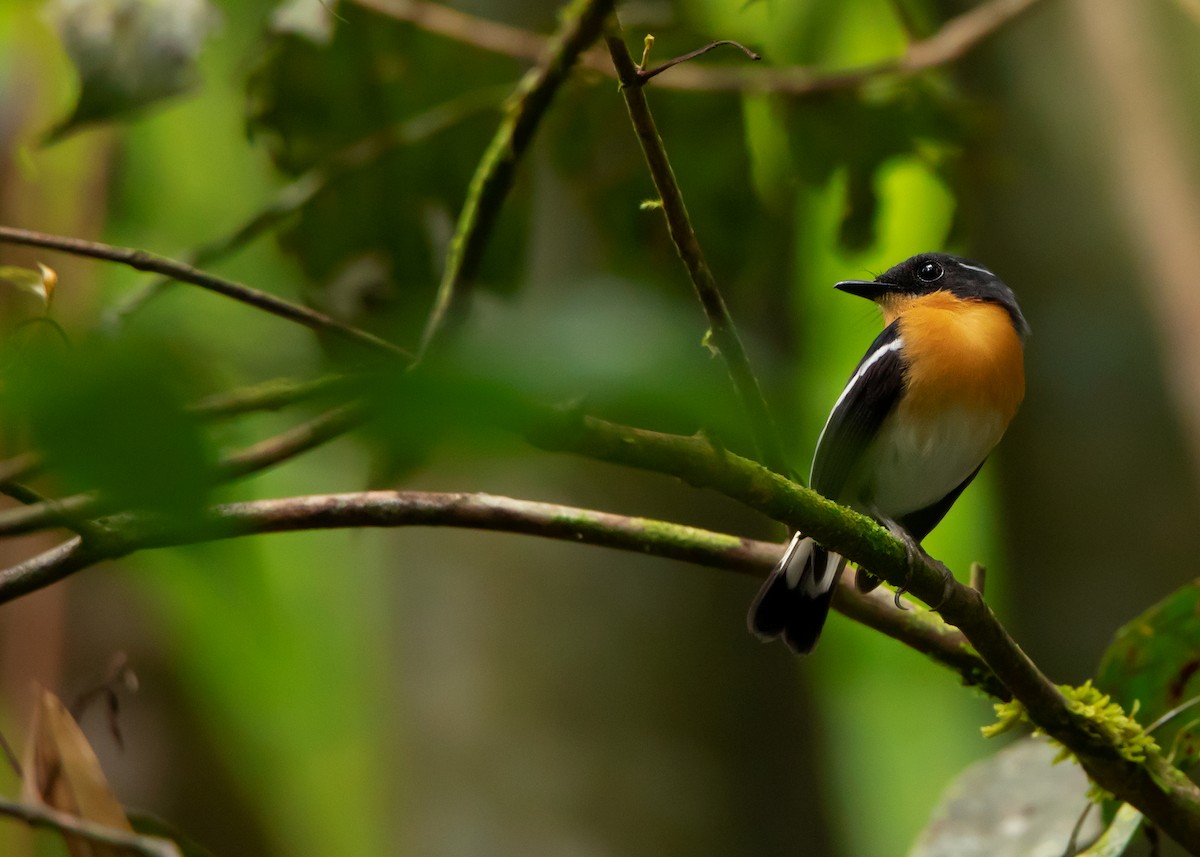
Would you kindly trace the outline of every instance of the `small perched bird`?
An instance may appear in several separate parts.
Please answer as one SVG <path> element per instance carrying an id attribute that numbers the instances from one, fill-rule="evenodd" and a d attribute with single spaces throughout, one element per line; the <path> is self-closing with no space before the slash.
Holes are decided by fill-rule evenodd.
<path id="1" fill-rule="evenodd" d="M 876 519 L 914 551 L 973 479 L 1013 418 L 1024 396 L 1023 342 L 1030 330 L 1011 290 L 985 266 L 949 254 L 925 253 L 902 262 L 871 281 L 842 281 L 834 288 L 877 302 L 886 325 L 857 366 L 827 419 L 813 459 L 810 481 L 813 490 Z M 798 532 L 753 602 L 747 619 L 751 631 L 764 641 L 781 637 L 796 654 L 810 652 L 818 639 L 846 561 Z M 879 581 L 862 571 L 855 577 L 861 591 L 870 591 Z"/>

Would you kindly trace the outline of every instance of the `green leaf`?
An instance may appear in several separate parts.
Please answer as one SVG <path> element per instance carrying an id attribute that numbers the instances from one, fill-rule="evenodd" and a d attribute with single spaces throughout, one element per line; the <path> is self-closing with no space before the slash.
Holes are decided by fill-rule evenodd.
<path id="1" fill-rule="evenodd" d="M 51 301 L 58 278 L 56 272 L 47 266 L 39 264 L 37 270 L 13 266 L 0 266 L 0 281 L 9 284 L 21 292 L 32 295 L 40 300 L 43 308 L 48 308 Z"/>
<path id="2" fill-rule="evenodd" d="M 847 180 L 838 239 L 843 250 L 858 252 L 872 245 L 875 239 L 877 213 L 880 205 L 875 176 L 886 163 L 915 156 L 939 172 L 949 167 L 964 131 L 961 104 L 956 104 L 933 83 L 914 80 L 902 85 L 865 93 L 836 93 L 827 97 L 798 100 L 789 105 L 789 136 L 801 181 L 812 186 L 825 186 L 836 172 L 844 172 Z"/>
<path id="3" fill-rule="evenodd" d="M 278 240 L 295 257 L 312 284 L 307 298 L 316 306 L 401 343 L 417 340 L 433 298 L 446 248 L 474 168 L 494 130 L 497 115 L 483 112 L 468 96 L 518 78 L 521 67 L 509 60 L 463 50 L 407 25 L 344 3 L 327 44 L 290 32 L 272 34 L 249 81 L 251 134 L 267 144 L 277 167 L 289 176 L 322 169 L 367 141 L 372 153 L 338 174 L 327 190 L 310 200 Z M 519 193 L 516 205 L 507 205 L 493 240 L 480 282 L 512 281 L 526 239 L 518 228 L 524 221 Z M 425 133 L 417 143 L 401 134 L 389 139 L 389 131 L 436 108 L 453 116 L 435 136 Z"/>
<path id="4" fill-rule="evenodd" d="M 1054 763 L 1057 749 L 1041 740 L 1025 738 L 983 761 L 968 767 L 948 788 L 929 822 L 907 857 L 1027 857 L 1034 854 L 1063 854 L 1080 815 L 1087 807 L 1088 778 L 1075 762 Z M 1100 831 L 1095 812 L 1084 822 L 1080 837 L 1084 843 L 1093 840 Z"/>
<path id="5" fill-rule="evenodd" d="M 164 99 L 190 89 L 197 81 L 196 61 L 204 41 L 217 23 L 217 15 L 207 0 L 56 0 L 50 8 L 65 48 L 80 77 L 80 94 L 72 112 L 48 133 L 44 142 L 52 143 L 90 123 L 105 121 L 135 113 Z"/>
<path id="6" fill-rule="evenodd" d="M 200 510 L 214 481 L 213 460 L 196 417 L 184 407 L 190 398 L 187 381 L 195 374 L 179 354 L 161 342 L 89 343 L 78 349 L 30 345 L 21 349 L 5 366 L 4 410 L 10 425 L 23 425 L 61 483 L 57 487 L 68 492 L 97 491 L 119 508 L 149 508 L 163 513 L 192 514 Z"/>
<path id="7" fill-rule="evenodd" d="M 1079 853 L 1078 857 L 1117 857 L 1125 853 L 1142 824 L 1144 818 L 1141 812 L 1129 804 L 1121 804 L 1113 819 L 1099 839 L 1088 849 Z"/>
<path id="8" fill-rule="evenodd" d="M 1128 711 L 1138 706 L 1138 719 L 1146 724 L 1200 694 L 1200 581 L 1193 581 L 1156 604 L 1120 629 L 1102 658 L 1095 685 L 1114 696 Z M 1197 714 L 1185 712 L 1156 730 L 1154 734 L 1162 748 L 1175 748 L 1175 762 L 1197 758 L 1200 741 L 1193 726 Z"/>

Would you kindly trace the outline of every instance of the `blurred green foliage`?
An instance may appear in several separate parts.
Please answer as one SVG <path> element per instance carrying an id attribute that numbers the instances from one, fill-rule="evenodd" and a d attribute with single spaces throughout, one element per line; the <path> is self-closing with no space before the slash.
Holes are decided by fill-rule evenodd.
<path id="1" fill-rule="evenodd" d="M 391 572 L 414 578 L 417 595 L 451 552 L 373 533 L 337 533 L 211 545 L 133 558 L 128 577 L 194 728 L 207 733 L 240 816 L 229 824 L 199 813 L 182 782 L 159 810 L 220 854 L 249 836 L 281 855 L 467 854 L 483 840 L 492 854 L 585 852 L 620 853 L 765 853 L 806 834 L 836 855 L 899 855 L 923 824 L 943 783 L 985 749 L 976 732 L 987 708 L 942 672 L 888 640 L 835 618 L 817 656 L 801 666 L 740 639 L 746 592 L 689 571 L 651 581 L 614 575 L 607 601 L 588 589 L 613 556 L 554 567 L 572 582 L 547 584 L 534 560 L 475 550 L 449 571 L 460 601 L 403 603 Z M 381 414 L 359 443 L 342 443 L 217 493 L 239 499 L 398 484 L 448 490 L 495 490 L 725 526 L 742 526 L 730 510 L 680 487 L 540 459 L 498 432 L 527 399 L 663 430 L 704 433 L 742 453 L 750 447 L 721 363 L 703 348 L 704 322 L 657 211 L 638 208 L 653 192 L 613 81 L 584 71 L 557 97 L 489 244 L 471 317 L 448 352 L 420 376 L 380 373 L 369 392 Z M 329 41 L 269 30 L 275 2 L 221 2 L 224 26 L 199 59 L 206 84 L 189 100 L 125 127 L 78 136 L 52 151 L 25 150 L 37 172 L 57 158 L 105 159 L 104 194 L 69 201 L 92 209 L 108 241 L 175 254 L 228 233 L 258 212 L 285 181 L 324 170 L 350 146 L 444 105 L 454 119 L 432 136 L 399 140 L 340 173 L 278 232 L 221 263 L 217 270 L 413 345 L 427 311 L 466 186 L 499 116 L 478 107 L 519 77 L 525 65 L 340 2 Z M 849 371 L 879 328 L 874 308 L 829 289 L 835 280 L 869 274 L 923 249 L 954 249 L 955 169 L 969 110 L 945 73 L 801 101 L 765 96 L 648 91 L 701 240 L 768 389 L 799 471 Z M 22 362 L 3 399 L 47 454 L 64 490 L 102 490 L 118 504 L 192 511 L 209 496 L 215 457 L 295 424 L 295 413 L 267 414 L 203 429 L 183 408 L 201 394 L 276 376 L 310 377 L 338 360 L 334 346 L 240 306 L 176 286 L 131 318 L 115 343 L 88 338 L 98 307 L 142 285 L 143 277 L 114 266 L 99 267 L 61 285 L 66 327 L 83 345 Z M 656 840 L 634 840 L 597 781 L 545 791 L 581 795 L 577 829 L 548 812 L 518 833 L 504 827 L 505 775 L 468 800 L 465 785 L 430 821 L 411 810 L 452 764 L 420 753 L 489 711 L 464 705 L 439 717 L 444 732 L 429 738 L 417 687 L 455 699 L 518 699 L 527 721 L 574 738 L 568 758 L 522 758 L 521 775 L 549 784 L 596 756 L 685 759 L 711 778 L 661 763 Z M 890 2 L 737 3 L 679 0 L 654 27 L 662 58 L 714 38 L 738 38 L 764 50 L 770 64 L 819 63 L 835 69 L 894 56 L 906 38 Z M 517 620 L 519 596 L 547 598 L 558 584 L 580 643 L 559 643 L 580 686 L 542 696 L 529 690 L 546 654 Z M 954 568 L 1002 561 L 987 471 L 927 545 Z M 607 716 L 603 697 L 575 719 L 556 714 L 562 697 L 588 695 L 617 685 L 663 718 L 630 725 L 613 746 L 591 746 L 588 716 Z M 506 626 L 509 649 L 538 655 L 494 675 L 480 667 L 465 689 L 453 667 L 431 655 L 414 667 L 396 625 L 425 635 L 413 648 L 484 665 L 478 627 Z M 554 3 L 479 3 L 473 12 L 545 31 L 554 26 Z M 39 30 L 31 1 L 0 8 L 0 50 Z M 650 623 L 654 648 L 589 642 Z M 41 54 L 36 70 L 65 89 L 66 62 Z M 802 811 L 826 832 L 797 831 L 791 815 Z M 498 723 L 485 744 L 504 748 L 514 740 Z M 913 2 L 912 16 L 936 21 L 933 2 Z M 445 825 L 434 847 L 410 830 Z M 696 708 L 721 724 L 694 735 Z M 22 126 L 27 143 L 45 128 L 42 115 Z M 820 802 L 796 784 L 819 776 Z M 0 63 L 0 87 L 13 87 L 14 71 Z M 802 756 L 813 772 L 779 770 Z"/>
<path id="2" fill-rule="evenodd" d="M 1194 764 L 1200 754 L 1196 731 L 1199 716 L 1192 707 L 1200 689 L 1200 583 L 1193 581 L 1153 606 L 1118 630 L 1110 647 L 1104 654 L 1097 671 L 1096 686 L 1113 696 L 1128 713 L 1136 710 L 1136 720 L 1147 726 L 1182 705 L 1181 710 L 1160 726 L 1153 735 L 1165 752 L 1173 752 L 1180 765 L 1186 768 Z"/>
<path id="3" fill-rule="evenodd" d="M 196 416 L 185 410 L 194 395 L 196 372 L 178 350 L 167 342 L 131 339 L 113 343 L 89 341 L 75 348 L 57 339 L 47 342 L 45 333 L 36 342 L 16 336 L 12 340 L 21 345 L 5 354 L 1 407 L 31 438 L 57 479 L 59 493 L 98 491 L 114 509 L 149 509 L 184 518 L 199 515 L 216 480 L 214 459 Z"/>

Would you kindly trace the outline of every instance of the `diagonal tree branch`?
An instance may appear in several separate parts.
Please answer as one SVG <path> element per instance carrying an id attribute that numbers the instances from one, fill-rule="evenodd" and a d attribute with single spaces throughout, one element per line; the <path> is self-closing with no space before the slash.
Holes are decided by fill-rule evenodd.
<path id="1" fill-rule="evenodd" d="M 911 566 L 904 546 L 873 520 L 837 504 L 752 462 L 728 452 L 714 450 L 706 439 L 669 436 L 566 413 L 549 425 L 531 426 L 530 436 L 537 445 L 676 476 L 697 487 L 711 487 L 815 538 L 818 542 L 897 587 L 902 587 L 936 609 L 946 621 L 957 627 L 1040 728 L 1075 753 L 1093 780 L 1122 800 L 1138 807 L 1156 824 L 1183 845 L 1200 854 L 1200 789 L 1161 757 L 1153 754 L 1143 766 L 1126 760 L 1109 741 L 1095 734 L 1084 717 L 1070 710 L 1062 694 L 1012 639 L 978 592 L 954 580 L 935 560 L 919 555 Z"/>
<path id="2" fill-rule="evenodd" d="M 741 66 L 708 66 L 692 63 L 681 65 L 656 80 L 657 88 L 717 92 L 768 92 L 797 97 L 855 89 L 879 77 L 909 76 L 958 61 L 1000 30 L 1034 7 L 1040 0 L 989 0 L 947 21 L 933 36 L 912 42 L 902 56 L 879 63 L 832 72 L 808 66 L 749 68 Z M 542 35 L 477 17 L 428 0 L 353 0 L 359 5 L 401 20 L 409 21 L 420 28 L 482 49 L 532 61 L 540 55 L 547 40 Z M 580 64 L 592 71 L 614 77 L 614 69 L 602 51 L 592 50 L 582 55 Z"/>
<path id="3" fill-rule="evenodd" d="M 241 284 L 214 276 L 189 265 L 136 249 L 124 248 L 86 240 L 54 235 L 0 225 L 0 243 L 6 243 L 47 248 L 71 254 L 123 264 L 136 270 L 155 273 L 209 290 L 318 331 L 324 331 L 394 357 L 411 358 L 403 348 L 365 331 L 343 323 L 312 309 Z"/>
<path id="4" fill-rule="evenodd" d="M 758 382 L 712 271 L 708 265 L 689 217 L 682 193 L 674 174 L 642 88 L 643 82 L 619 31 L 605 34 L 605 42 L 615 67 L 630 117 L 662 205 L 671 238 L 686 268 L 709 325 L 709 339 L 725 362 L 737 394 L 746 413 L 760 454 L 767 466 L 779 473 L 789 473 L 783 449 Z"/>
<path id="5" fill-rule="evenodd" d="M 451 241 L 445 269 L 422 338 L 419 354 L 425 354 L 452 314 L 465 298 L 502 205 L 514 181 L 516 168 L 548 107 L 583 52 L 599 37 L 602 26 L 615 4 L 615 0 L 574 0 L 563 12 L 559 34 L 545 45 L 545 52 L 538 64 L 522 78 L 510 100 L 506 115 L 479 163 L 473 177 Z"/>

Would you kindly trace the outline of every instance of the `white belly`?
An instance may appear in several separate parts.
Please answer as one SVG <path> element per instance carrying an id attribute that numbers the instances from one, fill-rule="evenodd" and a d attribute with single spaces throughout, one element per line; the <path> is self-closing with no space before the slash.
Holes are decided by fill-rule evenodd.
<path id="1" fill-rule="evenodd" d="M 893 519 L 934 504 L 959 485 L 980 465 L 1000 439 L 1005 427 L 1003 416 L 995 412 L 980 413 L 977 409 L 956 408 L 943 411 L 937 418 L 918 421 L 889 419 L 882 428 L 873 453 L 875 482 L 871 499 L 874 510 Z"/>

